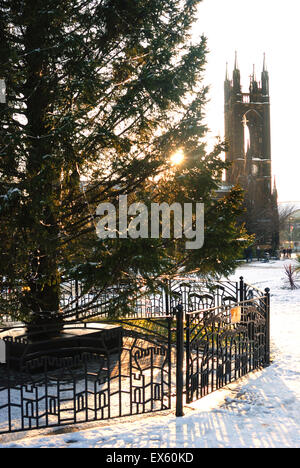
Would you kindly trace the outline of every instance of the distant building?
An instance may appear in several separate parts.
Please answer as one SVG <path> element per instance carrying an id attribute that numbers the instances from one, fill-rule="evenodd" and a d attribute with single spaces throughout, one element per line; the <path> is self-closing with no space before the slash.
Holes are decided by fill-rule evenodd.
<path id="1" fill-rule="evenodd" d="M 265 57 L 260 84 L 256 79 L 255 68 L 251 76 L 249 92 L 242 92 L 240 71 L 238 67 L 236 55 L 232 81 L 229 77 L 227 68 L 225 83 L 225 137 L 228 144 L 228 149 L 225 160 L 231 163 L 231 167 L 227 170 L 225 185 L 240 185 L 245 191 L 245 202 L 246 212 L 243 220 L 249 233 L 255 235 L 257 244 L 268 248 L 279 249 L 279 225 L 276 184 L 272 185 L 271 150 L 270 107 L 269 84 L 269 74 L 266 68 Z"/>

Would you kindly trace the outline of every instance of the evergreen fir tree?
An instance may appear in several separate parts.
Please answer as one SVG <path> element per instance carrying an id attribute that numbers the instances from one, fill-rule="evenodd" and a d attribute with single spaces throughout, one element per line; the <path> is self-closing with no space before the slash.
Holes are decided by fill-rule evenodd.
<path id="1" fill-rule="evenodd" d="M 219 156 L 221 147 L 205 158 L 203 113 L 206 91 L 201 85 L 206 58 L 206 39 L 202 36 L 197 44 L 190 42 L 190 27 L 196 19 L 198 0 L 0 0 L 0 77 L 5 78 L 7 89 L 7 104 L 1 108 L 0 150 L 0 174 L 1 274 L 14 290 L 19 291 L 14 307 L 19 303 L 19 311 L 26 320 L 39 320 L 39 316 L 59 311 L 61 281 L 74 277 L 83 281 L 86 290 L 97 285 L 99 291 L 124 280 L 132 282 L 138 273 L 150 282 L 152 277 L 177 272 L 178 268 L 223 273 L 232 270 L 241 235 L 235 224 L 235 218 L 240 208 L 240 194 L 236 190 L 224 200 L 216 201 L 211 193 L 217 188 L 224 165 Z M 100 240 L 95 236 L 96 208 L 99 203 L 108 201 L 117 205 L 120 195 L 126 195 L 132 200 L 164 201 L 168 200 L 206 202 L 206 242 L 204 251 L 185 254 L 181 245 L 174 239 Z M 188 157 L 186 164 L 166 181 L 170 157 L 178 148 L 182 148 Z"/>

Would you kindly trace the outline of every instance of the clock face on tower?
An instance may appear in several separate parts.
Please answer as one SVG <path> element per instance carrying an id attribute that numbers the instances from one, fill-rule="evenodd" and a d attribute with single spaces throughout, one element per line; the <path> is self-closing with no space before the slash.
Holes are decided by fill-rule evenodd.
<path id="1" fill-rule="evenodd" d="M 258 174 L 258 166 L 255 164 L 253 164 L 252 167 L 252 175 L 255 176 Z"/>

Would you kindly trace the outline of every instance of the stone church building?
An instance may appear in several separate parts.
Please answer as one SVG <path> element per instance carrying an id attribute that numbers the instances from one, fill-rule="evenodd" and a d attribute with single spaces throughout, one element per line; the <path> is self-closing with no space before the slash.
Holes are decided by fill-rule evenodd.
<path id="1" fill-rule="evenodd" d="M 241 85 L 241 77 L 236 55 L 232 79 L 231 80 L 226 69 L 225 88 L 225 136 L 228 146 L 225 159 L 232 164 L 226 174 L 226 185 L 233 186 L 239 184 L 245 191 L 245 204 L 246 212 L 242 221 L 246 222 L 246 227 L 249 234 L 256 234 L 256 245 L 266 248 L 279 249 L 279 222 L 277 202 L 277 193 L 275 180 L 272 184 L 271 147 L 270 106 L 269 83 L 269 74 L 266 67 L 265 56 L 260 83 L 256 78 L 255 68 L 250 78 L 249 92 L 243 92 Z"/>

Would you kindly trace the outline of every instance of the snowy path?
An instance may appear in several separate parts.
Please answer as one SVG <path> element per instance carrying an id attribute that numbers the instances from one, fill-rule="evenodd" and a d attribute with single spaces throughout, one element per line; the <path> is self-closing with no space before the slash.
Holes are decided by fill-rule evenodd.
<path id="1" fill-rule="evenodd" d="M 273 448 L 277 447 L 300 448 L 300 291 L 282 290 L 284 274 L 283 261 L 274 263 L 245 265 L 236 272 L 235 278 L 244 275 L 246 281 L 262 288 L 271 287 L 271 320 L 272 354 L 273 364 L 267 369 L 255 373 L 224 389 L 217 392 L 186 408 L 184 418 L 175 418 L 173 413 L 168 414 L 100 424 L 92 428 L 77 427 L 75 431 L 59 435 L 49 431 L 47 436 L 18 435 L 5 436 L 0 441 L 0 447 L 47 447 L 148 448 L 175 448 L 226 447 Z"/>

